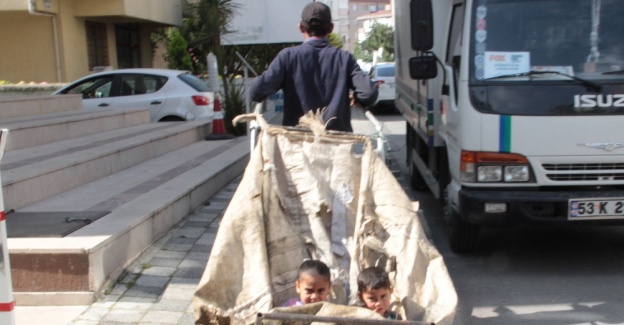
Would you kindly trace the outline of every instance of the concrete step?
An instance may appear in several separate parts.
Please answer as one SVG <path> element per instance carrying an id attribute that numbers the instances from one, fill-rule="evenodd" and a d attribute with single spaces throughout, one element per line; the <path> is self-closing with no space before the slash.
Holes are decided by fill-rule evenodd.
<path id="1" fill-rule="evenodd" d="M 2 162 L 2 182 L 5 207 L 5 211 L 21 209 L 44 199 L 52 197 L 133 166 L 204 139 L 209 124 L 205 122 L 169 122 L 167 123 L 147 123 L 121 129 L 116 129 L 29 148 L 6 152 Z M 11 141 L 11 132 L 9 132 L 9 141 Z"/>
<path id="2" fill-rule="evenodd" d="M 217 192 L 243 173 L 249 159 L 250 143 L 249 137 L 210 141 L 203 140 L 210 127 L 204 122 L 172 122 L 168 123 L 149 123 L 97 133 L 6 153 L 1 164 L 6 212 L 15 209 L 14 217 L 26 213 L 48 213 L 56 215 L 67 213 L 90 213 L 96 211 L 111 211 L 102 217 L 62 237 L 9 237 L 8 242 L 15 301 L 18 306 L 52 306 L 89 305 L 98 296 L 113 285 L 128 266 L 157 240 L 184 218 L 207 202 Z M 281 116 L 269 114 L 264 117 L 271 121 Z"/>
<path id="3" fill-rule="evenodd" d="M 46 114 L 69 111 L 78 111 L 83 109 L 82 95 L 74 95 L 54 96 L 50 95 L 46 96 L 8 96 L 4 95 L 0 97 L 0 119 L 4 120 L 8 118 L 31 116 L 42 114 Z"/>
<path id="4" fill-rule="evenodd" d="M 71 305 L 92 304 L 96 295 L 113 283 L 126 267 L 155 241 L 183 218 L 199 207 L 222 188 L 242 173 L 247 164 L 249 155 L 249 137 L 241 137 L 228 140 L 202 141 L 181 145 L 175 150 L 74 189 L 23 208 L 19 211 L 43 212 L 74 211 L 111 211 L 109 214 L 62 238 L 9 238 L 8 242 L 11 264 L 15 300 L 17 305 Z"/>
<path id="5" fill-rule="evenodd" d="M 150 122 L 149 109 L 108 109 L 95 111 L 79 110 L 73 110 L 27 116 L 4 118 L 0 121 L 0 128 L 10 129 L 9 138 L 5 151 L 17 150 L 97 133 L 109 130 L 127 127 Z"/>

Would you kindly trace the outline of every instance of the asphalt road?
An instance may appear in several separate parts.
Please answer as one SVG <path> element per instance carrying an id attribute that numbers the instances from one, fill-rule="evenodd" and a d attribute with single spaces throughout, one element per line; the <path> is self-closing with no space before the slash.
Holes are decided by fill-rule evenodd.
<path id="1" fill-rule="evenodd" d="M 531 228 L 491 229 L 483 231 L 478 252 L 468 255 L 459 255 L 452 253 L 448 244 L 448 234 L 439 203 L 430 193 L 408 190 L 408 195 L 419 202 L 428 224 L 433 242 L 443 256 L 459 297 L 459 304 L 454 324 L 506 325 L 537 324 L 561 325 L 566 324 L 624 324 L 624 227 Z M 403 174 L 403 183 L 408 179 L 405 161 L 405 123 L 400 115 L 376 115 L 384 126 L 384 131 L 390 145 L 390 151 Z"/>

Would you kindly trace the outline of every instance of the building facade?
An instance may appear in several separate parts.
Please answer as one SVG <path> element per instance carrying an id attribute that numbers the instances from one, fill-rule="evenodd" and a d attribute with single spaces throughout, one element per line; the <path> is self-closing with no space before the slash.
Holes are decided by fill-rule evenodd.
<path id="1" fill-rule="evenodd" d="M 357 32 L 357 42 L 363 42 L 371 31 L 374 24 L 379 24 L 394 27 L 394 19 L 392 15 L 392 10 L 383 10 L 361 16 L 357 18 L 359 28 Z"/>
<path id="2" fill-rule="evenodd" d="M 366 20 L 358 19 L 361 17 L 370 15 L 382 11 L 390 10 L 391 0 L 380 0 L 376 1 L 368 0 L 349 0 L 349 5 L 348 16 L 349 24 L 348 33 L 345 38 L 345 44 L 344 49 L 353 52 L 356 44 L 362 41 L 361 37 L 359 35 L 365 31 L 364 24 Z"/>
<path id="3" fill-rule="evenodd" d="M 358 33 L 362 33 L 363 21 L 358 19 L 359 17 L 382 11 L 390 10 L 391 0 L 316 0 L 326 4 L 331 8 L 334 27 L 333 33 L 341 35 L 343 43 L 343 49 L 348 51 L 353 52 L 356 44 L 362 40 L 358 39 Z"/>
<path id="4" fill-rule="evenodd" d="M 69 82 L 97 70 L 107 68 L 153 67 L 154 51 L 150 35 L 161 27 L 181 26 L 183 12 L 186 4 L 186 0 L 1 0 L 0 6 L 0 79 L 15 83 L 22 81 L 29 82 Z"/>

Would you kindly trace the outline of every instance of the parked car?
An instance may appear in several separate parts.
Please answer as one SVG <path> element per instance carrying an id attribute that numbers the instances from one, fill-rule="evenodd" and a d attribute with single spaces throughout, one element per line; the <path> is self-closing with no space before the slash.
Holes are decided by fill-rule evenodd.
<path id="1" fill-rule="evenodd" d="M 194 76 L 187 71 L 145 68 L 123 69 L 100 72 L 86 76 L 71 83 L 54 92 L 53 95 L 74 94 L 82 94 L 84 108 L 91 110 L 106 108 L 106 109 L 137 108 L 149 108 L 151 121 L 179 121 L 212 120 L 214 112 L 214 93 L 208 91 L 207 83 Z"/>
<path id="2" fill-rule="evenodd" d="M 372 66 L 369 72 L 369 75 L 372 81 L 378 83 L 378 88 L 379 94 L 377 100 L 373 105 L 373 109 L 376 111 L 381 111 L 385 110 L 394 112 L 396 109 L 394 105 L 395 97 L 395 63 L 391 62 L 378 63 Z"/>

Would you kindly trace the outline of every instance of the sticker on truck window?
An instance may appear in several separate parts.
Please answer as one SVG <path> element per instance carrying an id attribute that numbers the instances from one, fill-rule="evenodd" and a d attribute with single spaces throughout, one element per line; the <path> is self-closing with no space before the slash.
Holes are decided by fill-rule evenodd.
<path id="1" fill-rule="evenodd" d="M 530 72 L 530 52 L 501 52 L 485 51 L 484 79 L 490 78 L 498 76 L 508 75 Z"/>

